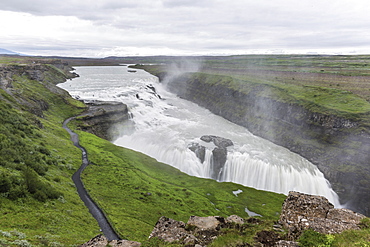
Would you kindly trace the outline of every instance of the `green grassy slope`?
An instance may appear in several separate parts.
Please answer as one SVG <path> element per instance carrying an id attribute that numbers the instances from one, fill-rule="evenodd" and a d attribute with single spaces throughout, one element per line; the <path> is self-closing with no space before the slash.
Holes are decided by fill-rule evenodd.
<path id="1" fill-rule="evenodd" d="M 0 120 L 0 182 L 1 186 L 0 201 L 0 244 L 7 246 L 15 246 L 31 244 L 38 246 L 67 246 L 84 242 L 99 233 L 99 227 L 87 210 L 77 194 L 71 176 L 81 163 L 81 152 L 71 144 L 69 134 L 61 127 L 63 119 L 81 112 L 83 105 L 79 102 L 71 99 L 65 94 L 60 95 L 49 91 L 44 85 L 25 76 L 14 75 L 12 79 L 12 88 L 0 88 L 0 107 L 1 111 Z M 32 114 L 36 111 L 39 115 L 40 105 L 36 102 L 46 102 L 47 104 L 42 112 L 43 118 Z M 64 76 L 60 74 L 56 74 L 55 78 Z M 53 71 L 48 79 L 52 80 Z"/>

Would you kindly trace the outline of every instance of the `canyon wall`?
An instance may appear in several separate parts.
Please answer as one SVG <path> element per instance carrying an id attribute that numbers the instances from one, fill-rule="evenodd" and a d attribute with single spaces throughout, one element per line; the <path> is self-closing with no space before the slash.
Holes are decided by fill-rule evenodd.
<path id="1" fill-rule="evenodd" d="M 168 80 L 163 73 L 159 75 L 160 80 L 167 83 L 169 90 L 175 93 L 180 97 L 198 104 L 221 116 L 230 121 L 247 128 L 254 134 L 269 140 L 303 156 L 317 166 L 324 174 L 340 197 L 341 203 L 355 211 L 370 215 L 370 169 L 369 165 L 370 151 L 370 137 L 368 127 L 355 118 L 346 118 L 331 114 L 327 114 L 313 111 L 289 98 L 283 90 L 266 84 L 246 83 L 241 87 L 233 78 L 227 76 L 213 75 L 201 73 L 186 73 Z"/>

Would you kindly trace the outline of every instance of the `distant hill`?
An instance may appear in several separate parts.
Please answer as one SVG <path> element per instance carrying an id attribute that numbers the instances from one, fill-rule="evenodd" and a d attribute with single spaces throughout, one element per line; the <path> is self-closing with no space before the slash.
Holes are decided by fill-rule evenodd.
<path id="1" fill-rule="evenodd" d="M 0 48 L 0 54 L 15 55 L 22 55 L 19 53 L 15 52 L 5 49 Z"/>

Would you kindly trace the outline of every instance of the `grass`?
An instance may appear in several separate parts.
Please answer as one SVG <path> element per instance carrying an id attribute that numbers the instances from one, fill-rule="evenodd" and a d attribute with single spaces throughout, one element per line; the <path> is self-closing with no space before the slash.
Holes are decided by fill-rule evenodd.
<path id="1" fill-rule="evenodd" d="M 67 98 L 67 94 L 59 94 L 51 92 L 44 84 L 31 80 L 24 76 L 14 76 L 13 79 L 11 92 L 0 89 L 0 108 L 2 112 L 0 119 L 1 124 L 0 131 L 1 140 L 0 151 L 2 153 L 0 161 L 0 180 L 2 184 L 0 196 L 0 243 L 9 246 L 60 246 L 71 246 L 83 243 L 99 233 L 99 227 L 86 208 L 76 192 L 71 176 L 81 163 L 81 152 L 71 144 L 69 135 L 62 127 L 61 123 L 65 118 L 76 114 L 82 110 L 80 102 Z M 36 102 L 47 102 L 49 108 L 41 110 Z M 57 197 L 51 198 L 50 191 L 56 192 Z M 43 117 L 32 114 L 36 109 Z M 48 76 L 52 81 L 52 71 Z M 56 75 L 58 81 L 61 75 Z"/>
<path id="2" fill-rule="evenodd" d="M 64 119 L 79 113 L 84 109 L 84 105 L 53 87 L 56 82 L 64 78 L 61 70 L 49 67 L 43 83 L 31 80 L 25 76 L 13 76 L 13 88 L 8 91 L 0 89 L 0 108 L 2 113 L 0 117 L 0 150 L 3 154 L 0 159 L 0 183 L 10 185 L 7 190 L 1 185 L 0 202 L 0 245 L 13 246 L 76 246 L 99 234 L 99 227 L 79 198 L 71 179 L 72 174 L 81 165 L 81 152 L 70 143 L 69 134 L 60 126 Z M 163 215 L 178 220 L 187 221 L 190 215 L 206 216 L 213 215 L 227 216 L 233 214 L 246 218 L 245 208 L 262 215 L 264 220 L 260 225 L 248 225 L 242 232 L 234 230 L 227 230 L 210 246 L 235 246 L 240 243 L 253 243 L 256 232 L 263 230 L 271 230 L 273 222 L 278 219 L 284 195 L 261 191 L 230 183 L 221 183 L 211 180 L 191 177 L 140 153 L 121 148 L 88 133 L 79 132 L 82 143 L 86 148 L 93 163 L 84 172 L 83 179 L 92 196 L 102 207 L 121 236 L 133 240 L 143 241 L 143 246 L 176 246 L 176 244 L 166 244 L 156 239 L 146 240 L 159 217 Z M 238 73 L 244 68 L 241 64 L 250 58 L 234 57 L 229 59 L 237 70 L 232 77 L 224 78 L 230 87 L 243 87 L 245 82 L 255 86 L 263 83 L 281 93 L 288 91 L 298 100 L 312 99 L 311 103 L 319 105 L 325 104 L 328 94 L 334 99 L 343 100 L 350 97 L 348 102 L 328 107 L 331 111 L 344 110 L 357 115 L 366 114 L 367 104 L 357 98 L 355 92 L 347 93 L 341 83 L 339 88 L 335 85 L 329 90 L 323 84 L 300 86 L 296 79 L 282 84 L 283 76 L 278 77 L 279 86 L 263 78 L 256 78 L 250 81 L 242 79 Z M 333 74 L 340 70 L 339 66 L 321 59 L 322 66 L 331 68 L 318 71 L 315 67 L 301 61 L 301 68 L 291 66 L 285 57 L 260 60 L 256 59 L 254 65 L 263 66 L 272 65 L 278 71 L 286 72 L 303 71 L 317 71 L 306 73 Z M 368 246 L 370 233 L 368 223 L 364 222 L 364 228 L 360 231 L 350 231 L 334 236 L 331 246 Z M 26 185 L 25 174 L 26 169 L 32 169 L 40 190 L 46 185 L 58 192 L 58 197 L 54 199 L 35 196 Z M 341 71 L 341 76 L 367 76 L 367 67 L 357 60 L 350 64 L 351 69 L 361 68 L 361 72 Z M 27 63 L 16 58 L 4 58 L 0 55 L 0 62 L 13 63 Z M 226 65 L 215 60 L 208 63 L 214 68 Z M 10 199 L 10 189 L 21 194 Z M 45 170 L 38 170 L 31 165 L 38 163 Z M 305 97 L 300 99 L 302 87 L 307 91 Z M 244 191 L 236 196 L 231 192 L 239 189 Z M 47 107 L 42 108 L 42 102 L 47 103 Z M 270 90 L 260 92 L 268 95 Z M 38 162 L 27 162 L 30 158 Z M 240 63 L 232 61 L 241 58 Z"/>

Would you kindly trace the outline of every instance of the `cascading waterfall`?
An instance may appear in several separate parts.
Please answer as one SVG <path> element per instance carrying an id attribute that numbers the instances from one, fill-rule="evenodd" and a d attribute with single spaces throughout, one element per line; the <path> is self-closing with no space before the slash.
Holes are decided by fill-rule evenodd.
<path id="1" fill-rule="evenodd" d="M 229 181 L 260 189 L 286 194 L 292 190 L 310 194 L 326 196 L 336 207 L 340 206 L 337 195 L 331 188 L 329 183 L 315 166 L 302 157 L 268 141 L 253 135 L 246 129 L 217 116 L 193 103 L 181 99 L 169 92 L 159 83 L 157 78 L 141 70 L 135 72 L 129 71 L 124 65 L 116 67 L 80 67 L 76 69 L 80 77 L 59 85 L 68 91 L 74 97 L 86 100 L 120 101 L 127 104 L 133 116 L 132 120 L 135 127 L 122 130 L 123 135 L 117 138 L 114 143 L 121 146 L 145 153 L 161 162 L 171 165 L 188 174 L 199 177 L 208 178 L 212 177 L 213 162 L 212 151 L 216 146 L 212 143 L 202 141 L 200 137 L 204 135 L 211 135 L 218 136 L 232 140 L 234 145 L 227 147 L 227 156 L 225 164 L 220 171 L 217 180 L 222 181 Z M 189 147 L 195 143 L 205 147 L 205 153 L 203 163 Z"/>

